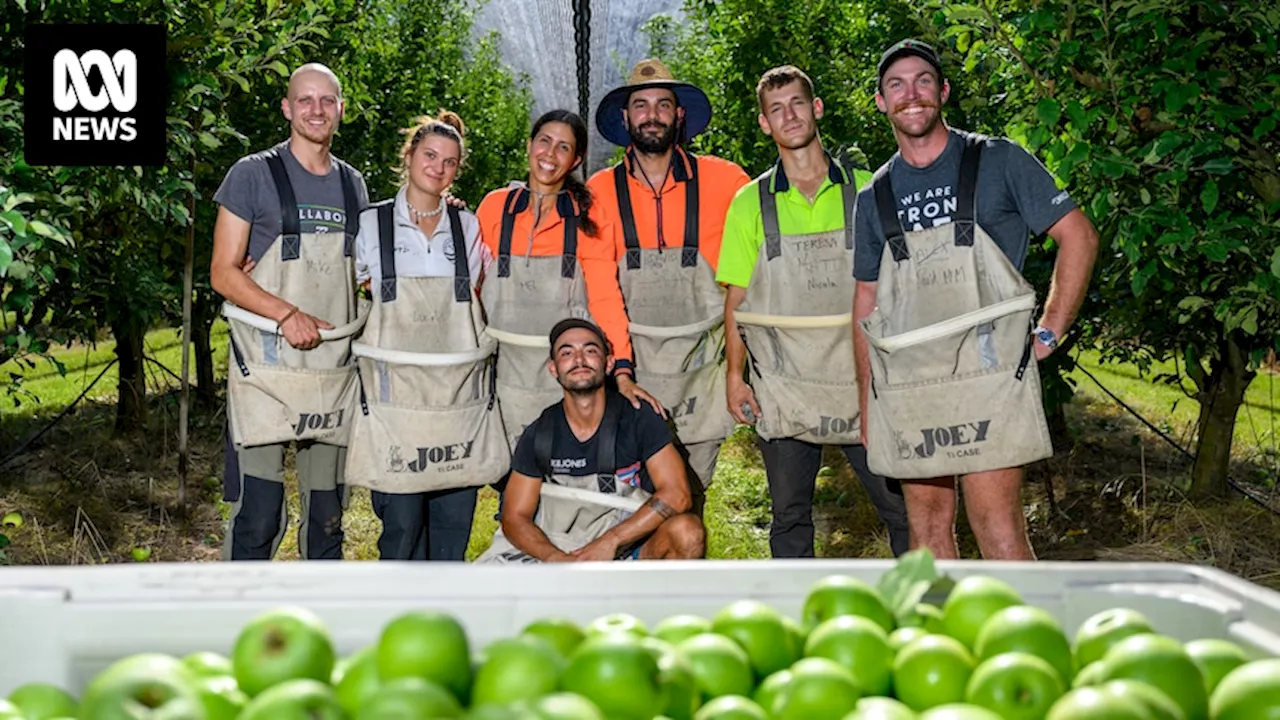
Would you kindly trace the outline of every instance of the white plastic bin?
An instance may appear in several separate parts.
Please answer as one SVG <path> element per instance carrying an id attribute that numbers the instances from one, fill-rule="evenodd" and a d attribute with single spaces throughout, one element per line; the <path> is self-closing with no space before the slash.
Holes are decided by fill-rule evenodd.
<path id="1" fill-rule="evenodd" d="M 10 568 L 0 571 L 0 635 L 4 650 L 0 668 L 0 695 L 29 680 L 53 682 L 78 692 L 92 676 L 117 657 L 149 650 L 179 655 L 202 649 L 228 653 L 241 626 L 260 611 L 284 604 L 301 604 L 321 614 L 343 655 L 373 642 L 384 623 L 405 610 L 428 607 L 450 611 L 466 626 L 475 649 L 500 636 L 512 635 L 534 618 L 556 615 L 586 622 L 609 612 L 630 612 L 651 625 L 676 612 L 710 616 L 731 601 L 750 597 L 797 618 L 810 585 L 830 573 L 848 574 L 873 583 L 894 564 L 891 560 L 787 561 L 695 561 L 533 566 L 358 562 L 158 564 L 49 568 Z M 1146 613 L 1159 631 L 1183 640 L 1214 636 L 1233 640 L 1258 656 L 1280 656 L 1280 594 L 1214 569 L 1167 563 L 989 563 L 964 561 L 938 563 L 939 571 L 955 578 L 984 573 L 1012 583 L 1028 602 L 1050 610 L 1072 634 L 1083 619 L 1104 608 L 1126 606 Z"/>

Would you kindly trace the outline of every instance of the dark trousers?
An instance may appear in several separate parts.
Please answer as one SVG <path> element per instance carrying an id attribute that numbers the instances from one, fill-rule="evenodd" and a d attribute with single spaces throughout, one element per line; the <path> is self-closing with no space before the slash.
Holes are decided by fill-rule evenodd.
<path id="1" fill-rule="evenodd" d="M 817 474 L 821 468 L 823 446 L 794 439 L 779 439 L 767 441 L 757 438 L 765 467 L 772 506 L 773 517 L 770 532 L 770 548 L 774 558 L 806 558 L 815 556 L 812 510 Z M 896 557 L 904 553 L 910 548 L 905 501 L 899 481 L 884 478 L 871 472 L 868 467 L 865 447 L 860 444 L 840 447 L 866 490 L 880 517 L 888 525 L 891 549 Z"/>
<path id="2" fill-rule="evenodd" d="M 227 432 L 225 444 L 224 499 L 232 504 L 222 557 L 228 560 L 271 560 L 284 536 L 288 522 L 284 480 L 284 444 L 244 448 L 235 446 Z M 295 458 L 301 515 L 298 537 L 299 556 L 308 560 L 341 560 L 343 556 L 343 513 L 346 502 L 345 487 L 342 480 L 346 449 L 311 442 L 297 443 Z"/>
<path id="3" fill-rule="evenodd" d="M 471 533 L 479 488 L 472 487 L 424 493 L 392 494 L 375 491 L 371 493 L 372 508 L 384 526 L 378 544 L 381 560 L 464 561 Z"/>

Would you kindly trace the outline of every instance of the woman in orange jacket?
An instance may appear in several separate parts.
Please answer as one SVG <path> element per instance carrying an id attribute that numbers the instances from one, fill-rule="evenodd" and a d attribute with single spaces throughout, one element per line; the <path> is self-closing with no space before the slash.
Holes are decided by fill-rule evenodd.
<path id="1" fill-rule="evenodd" d="M 512 449 L 523 431 L 547 407 L 560 401 L 564 391 L 545 367 L 549 354 L 547 334 L 555 323 L 570 316 L 594 320 L 605 332 L 615 360 L 614 376 L 619 391 L 637 408 L 643 400 L 665 414 L 656 398 L 635 384 L 628 323 L 614 262 L 615 227 L 594 210 L 590 192 L 572 173 L 586 156 L 587 128 L 580 116 L 566 110 L 552 110 L 534 122 L 528 143 L 529 176 L 527 182 L 516 182 L 487 194 L 477 209 L 482 239 L 493 259 L 480 295 L 487 315 L 487 332 L 499 342 L 496 379 L 498 399 Z"/>

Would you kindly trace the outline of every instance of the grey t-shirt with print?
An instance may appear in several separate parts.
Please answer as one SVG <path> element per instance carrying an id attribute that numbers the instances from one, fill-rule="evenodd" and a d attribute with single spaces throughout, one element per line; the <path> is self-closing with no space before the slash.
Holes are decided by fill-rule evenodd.
<path id="1" fill-rule="evenodd" d="M 278 149 L 286 169 L 298 208 L 302 233 L 344 232 L 346 222 L 345 205 L 338 166 L 345 166 L 352 174 L 359 209 L 363 211 L 369 204 L 367 189 L 362 175 L 348 164 L 335 157 L 331 158 L 331 171 L 324 175 L 316 175 L 304 169 L 288 149 L 288 141 L 284 141 L 273 148 L 243 157 L 232 166 L 214 196 L 214 201 L 251 224 L 248 255 L 257 262 L 267 251 L 282 231 L 282 213 L 277 190 L 266 161 L 267 154 Z"/>
<path id="2" fill-rule="evenodd" d="M 950 223 L 957 206 L 957 189 L 960 159 L 966 137 L 977 137 L 983 144 L 977 182 L 976 221 L 1020 271 L 1025 259 L 1030 238 L 1043 233 L 1077 206 L 1067 192 L 1058 188 L 1054 179 L 1040 161 L 1011 140 L 978 135 L 950 128 L 947 148 L 934 162 L 923 168 L 912 167 L 897 153 L 876 172 L 875 179 L 890 172 L 899 219 L 905 232 Z M 871 181 L 859 191 L 856 215 L 854 276 L 858 281 L 875 282 L 878 278 L 886 239 L 883 232 Z"/>

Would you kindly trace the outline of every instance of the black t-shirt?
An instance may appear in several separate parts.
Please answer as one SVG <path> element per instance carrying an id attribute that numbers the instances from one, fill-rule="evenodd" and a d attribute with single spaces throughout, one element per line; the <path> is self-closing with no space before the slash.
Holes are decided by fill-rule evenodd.
<path id="1" fill-rule="evenodd" d="M 624 482 L 654 493 L 654 488 L 645 467 L 647 460 L 673 441 L 673 435 L 665 420 L 646 403 L 642 403 L 639 409 L 633 408 L 629 402 L 620 396 L 613 399 L 620 405 L 615 451 L 615 477 L 620 486 Z M 598 446 L 599 430 L 585 442 L 579 442 L 568 424 L 562 403 L 558 403 L 546 414 L 526 427 L 519 440 L 512 461 L 512 470 L 531 477 L 541 477 L 535 453 L 535 440 L 540 423 L 549 421 L 555 423 L 554 436 L 550 461 L 554 473 L 577 477 L 593 475 L 598 472 Z"/>

